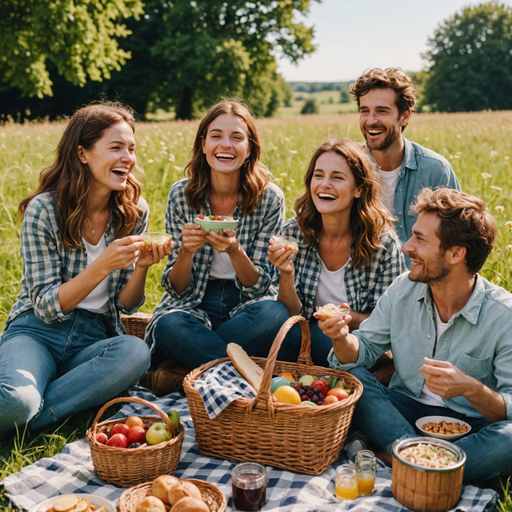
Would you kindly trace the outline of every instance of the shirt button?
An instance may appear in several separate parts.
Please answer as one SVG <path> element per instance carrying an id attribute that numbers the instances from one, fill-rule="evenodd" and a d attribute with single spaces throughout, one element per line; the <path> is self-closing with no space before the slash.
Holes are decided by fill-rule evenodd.
<path id="1" fill-rule="evenodd" d="M 429 339 L 432 337 L 429 335 L 426 337 Z"/>

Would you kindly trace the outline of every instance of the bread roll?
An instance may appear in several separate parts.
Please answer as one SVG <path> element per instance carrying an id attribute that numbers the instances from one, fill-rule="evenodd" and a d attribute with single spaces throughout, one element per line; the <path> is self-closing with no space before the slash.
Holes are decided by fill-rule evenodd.
<path id="1" fill-rule="evenodd" d="M 179 483 L 179 479 L 173 476 L 169 475 L 163 475 L 155 479 L 152 485 L 152 495 L 158 498 L 165 504 L 169 504 L 168 495 L 170 488 L 175 484 Z"/>
<path id="2" fill-rule="evenodd" d="M 177 484 L 173 485 L 169 490 L 168 497 L 169 502 L 173 508 L 177 502 L 185 497 L 193 497 L 201 500 L 201 493 L 198 487 L 194 483 L 190 482 L 179 480 Z"/>
<path id="3" fill-rule="evenodd" d="M 259 366 L 250 358 L 242 347 L 234 343 L 229 343 L 227 346 L 227 353 L 230 359 L 233 363 L 235 367 L 257 392 L 260 388 L 264 370 Z"/>
<path id="4" fill-rule="evenodd" d="M 135 512 L 166 512 L 166 508 L 163 502 L 159 499 L 153 496 L 148 496 L 138 503 L 135 509 Z"/>
<path id="5" fill-rule="evenodd" d="M 184 497 L 177 502 L 172 508 L 172 512 L 210 512 L 208 505 L 201 500 L 196 498 L 190 497 Z"/>

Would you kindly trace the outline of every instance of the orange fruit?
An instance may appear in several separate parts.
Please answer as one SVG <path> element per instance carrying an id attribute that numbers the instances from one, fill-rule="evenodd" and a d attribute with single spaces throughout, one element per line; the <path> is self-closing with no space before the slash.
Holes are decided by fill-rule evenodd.
<path id="1" fill-rule="evenodd" d="M 334 403 L 338 403 L 340 401 L 333 395 L 329 395 L 325 397 L 324 403 L 325 405 L 329 405 Z"/>
<path id="2" fill-rule="evenodd" d="M 295 382 L 295 378 L 293 376 L 290 372 L 285 372 L 280 376 L 291 382 Z"/>
<path id="3" fill-rule="evenodd" d="M 333 388 L 328 392 L 327 396 L 335 396 L 338 400 L 339 401 L 345 400 L 349 396 L 347 392 L 344 390 L 340 388 Z"/>
<path id="4" fill-rule="evenodd" d="M 144 428 L 144 424 L 143 420 L 139 417 L 135 416 L 132 416 L 127 419 L 125 423 L 129 428 L 136 426 Z"/>
<path id="5" fill-rule="evenodd" d="M 295 389 L 290 386 L 284 386 L 280 387 L 273 392 L 278 402 L 290 404 L 295 405 L 301 405 L 301 398 L 299 394 Z"/>

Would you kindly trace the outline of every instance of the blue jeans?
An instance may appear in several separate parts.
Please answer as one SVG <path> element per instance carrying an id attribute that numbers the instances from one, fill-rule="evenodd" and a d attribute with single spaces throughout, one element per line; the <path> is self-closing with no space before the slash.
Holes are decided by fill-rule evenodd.
<path id="1" fill-rule="evenodd" d="M 311 356 L 314 365 L 329 368 L 327 357 L 333 346 L 331 339 L 325 335 L 318 325 L 318 320 L 312 318 L 309 322 L 309 326 L 311 338 Z M 284 341 L 278 356 L 278 360 L 296 362 L 299 356 L 302 339 L 302 332 L 299 324 L 295 324 L 290 330 Z"/>
<path id="2" fill-rule="evenodd" d="M 359 428 L 377 445 L 391 454 L 392 445 L 398 438 L 415 437 L 420 435 L 415 428 L 415 421 L 422 417 L 439 415 L 452 417 L 470 423 L 472 429 L 470 434 L 454 442 L 468 455 L 464 472 L 464 480 L 469 481 L 481 478 L 489 479 L 497 476 L 510 474 L 512 470 L 512 421 L 501 421 L 490 423 L 484 418 L 469 417 L 447 408 L 426 405 L 419 402 L 401 392 L 387 388 L 381 384 L 365 368 L 355 368 L 349 372 L 359 379 L 364 387 L 363 393 L 356 405 L 353 417 Z"/>
<path id="3" fill-rule="evenodd" d="M 106 402 L 136 382 L 147 372 L 150 362 L 150 351 L 142 339 L 128 335 L 111 337 L 110 327 L 104 316 L 76 308 L 67 321 L 48 324 L 36 317 L 32 310 L 22 314 L 12 321 L 0 339 L 0 431 L 24 425 L 28 420 L 30 428 L 40 428 L 69 415 Z"/>
<path id="4" fill-rule="evenodd" d="M 162 316 L 156 323 L 154 334 L 157 345 L 166 356 L 176 360 L 186 367 L 195 368 L 215 359 L 227 357 L 226 348 L 227 344 L 232 342 L 242 346 L 249 356 L 266 356 L 279 329 L 289 316 L 287 309 L 283 304 L 275 300 L 265 299 L 243 307 L 230 320 L 229 313 L 240 301 L 239 291 L 232 280 L 209 280 L 200 308 L 207 313 L 212 323 L 212 329 L 208 328 L 187 311 L 172 311 Z"/>

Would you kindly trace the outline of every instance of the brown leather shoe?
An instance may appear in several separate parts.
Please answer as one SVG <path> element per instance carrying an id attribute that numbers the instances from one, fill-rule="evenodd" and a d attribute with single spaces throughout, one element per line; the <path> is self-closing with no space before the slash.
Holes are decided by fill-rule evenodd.
<path id="1" fill-rule="evenodd" d="M 179 363 L 171 359 L 168 359 L 159 365 L 157 369 L 154 372 L 152 378 L 152 387 L 153 393 L 157 396 L 163 396 L 178 390 L 182 387 L 182 383 L 185 377 L 192 369 L 183 366 Z"/>

